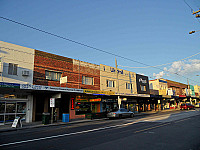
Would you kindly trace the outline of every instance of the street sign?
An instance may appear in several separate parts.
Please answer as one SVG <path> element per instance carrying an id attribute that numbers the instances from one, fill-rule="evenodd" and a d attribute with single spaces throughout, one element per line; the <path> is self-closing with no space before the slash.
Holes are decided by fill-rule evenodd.
<path id="1" fill-rule="evenodd" d="M 16 128 L 18 124 L 22 127 L 22 123 L 20 119 L 20 117 L 16 117 L 13 122 L 12 127 L 12 128 Z"/>
<path id="2" fill-rule="evenodd" d="M 55 98 L 50 98 L 50 107 L 55 107 Z"/>

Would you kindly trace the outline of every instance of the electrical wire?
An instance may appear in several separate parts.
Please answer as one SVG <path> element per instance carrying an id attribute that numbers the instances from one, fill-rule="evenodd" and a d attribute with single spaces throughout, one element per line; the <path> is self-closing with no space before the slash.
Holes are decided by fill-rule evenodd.
<path id="1" fill-rule="evenodd" d="M 200 54 L 200 52 L 199 52 L 195 54 L 185 58 L 175 61 L 174 61 L 170 63 L 163 64 L 154 66 L 144 67 L 132 67 L 119 65 L 118 66 L 130 68 L 148 68 L 155 67 L 168 65 L 173 63 L 174 62 L 185 60 L 189 58 L 193 57 Z"/>
<path id="2" fill-rule="evenodd" d="M 112 53 L 105 50 L 100 49 L 86 44 L 73 40 L 72 40 L 68 38 L 63 37 L 59 35 L 57 35 L 53 33 L 48 32 L 35 27 L 29 26 L 31 25 L 26 25 L 26 24 L 15 21 L 11 19 L 10 19 L 0 16 L 1 19 L 6 20 L 13 23 L 29 28 L 43 33 L 59 38 L 73 43 L 89 48 L 97 51 L 101 52 L 117 57 L 127 60 L 140 64 L 146 66 L 152 66 L 132 59 Z M 174 74 L 182 77 L 188 79 L 188 77 L 185 77 L 181 75 L 177 74 L 167 71 L 168 72 L 171 74 Z M 158 69 L 164 71 L 163 69 L 156 67 L 153 66 L 152 68 Z M 192 80 L 191 78 L 190 80 Z M 199 81 L 198 83 L 200 83 Z"/>

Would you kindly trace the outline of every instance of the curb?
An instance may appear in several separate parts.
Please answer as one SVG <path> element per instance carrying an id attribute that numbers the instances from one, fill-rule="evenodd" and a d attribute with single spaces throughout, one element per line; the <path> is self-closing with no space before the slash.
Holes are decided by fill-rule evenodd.
<path id="1" fill-rule="evenodd" d="M 62 122 L 50 124 L 42 124 L 30 126 L 19 128 L 13 128 L 3 129 L 1 130 L 0 128 L 0 133 L 7 132 L 15 131 L 20 130 L 22 130 L 34 128 L 46 127 L 55 126 L 64 125 L 75 124 L 89 122 L 99 121 L 103 120 L 107 120 L 109 118 L 103 118 L 99 119 L 91 119 L 93 120 L 87 119 L 74 121 L 70 122 L 65 122 L 67 123 Z M 179 111 L 177 110 L 171 110 L 167 111 L 157 111 L 149 113 L 150 112 L 144 113 L 139 113 L 135 114 L 135 118 L 137 116 L 143 116 L 155 114 L 159 113 L 163 113 L 173 111 Z"/>

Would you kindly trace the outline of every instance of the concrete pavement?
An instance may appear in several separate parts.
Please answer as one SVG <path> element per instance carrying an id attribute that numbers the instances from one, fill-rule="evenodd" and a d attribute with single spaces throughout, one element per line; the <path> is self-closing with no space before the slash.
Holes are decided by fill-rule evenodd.
<path id="1" fill-rule="evenodd" d="M 14 128 L 10 127 L 12 126 L 11 122 L 10 124 L 0 124 L 0 133 L 3 132 L 8 132 L 12 131 L 28 129 L 33 128 L 46 127 L 53 126 L 64 125 L 75 124 L 87 122 L 101 121 L 102 120 L 109 119 L 107 118 L 104 118 L 100 119 L 91 119 L 93 120 L 89 119 L 75 120 L 70 120 L 70 122 L 60 122 L 62 121 L 55 122 L 51 124 L 42 124 L 42 121 L 32 122 L 30 123 L 22 122 L 22 128 Z M 181 111 L 178 109 L 165 109 L 167 110 L 153 111 L 141 112 L 134 115 L 137 116 L 142 116 L 154 114 L 167 112 L 172 111 Z"/>

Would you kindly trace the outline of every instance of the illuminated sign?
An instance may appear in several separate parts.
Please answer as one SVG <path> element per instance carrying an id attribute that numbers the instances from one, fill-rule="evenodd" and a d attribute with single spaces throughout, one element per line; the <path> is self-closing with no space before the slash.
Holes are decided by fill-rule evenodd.
<path id="1" fill-rule="evenodd" d="M 71 98 L 71 110 L 74 110 L 74 98 Z"/>
<path id="2" fill-rule="evenodd" d="M 101 100 L 101 98 L 96 98 L 98 99 L 90 99 L 90 102 L 100 102 Z"/>

